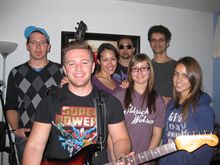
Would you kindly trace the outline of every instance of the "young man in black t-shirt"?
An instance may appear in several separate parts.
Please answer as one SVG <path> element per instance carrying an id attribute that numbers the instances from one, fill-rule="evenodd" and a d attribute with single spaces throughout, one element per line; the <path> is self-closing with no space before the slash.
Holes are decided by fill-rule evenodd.
<path id="1" fill-rule="evenodd" d="M 23 165 L 39 165 L 42 159 L 55 158 L 65 159 L 74 156 L 87 146 L 88 147 L 97 143 L 97 126 L 99 123 L 96 118 L 97 115 L 94 100 L 97 96 L 98 90 L 91 84 L 91 76 L 94 70 L 95 66 L 93 59 L 93 54 L 89 46 L 84 41 L 73 41 L 65 48 L 63 54 L 64 67 L 63 68 L 68 79 L 69 83 L 63 86 L 62 88 L 52 92 L 39 104 L 38 109 L 31 133 L 26 146 L 23 161 Z M 107 132 L 111 137 L 113 142 L 114 152 L 117 159 L 129 154 L 131 147 L 131 145 L 124 119 L 122 106 L 116 98 L 109 94 L 99 90 L 100 97 L 104 103 L 106 111 L 106 116 Z M 98 151 L 93 158 L 92 163 L 95 164 L 102 164 L 107 162 L 106 145 L 104 142 L 104 149 L 100 152 Z M 48 160 L 43 160 L 43 162 L 50 161 Z M 104 137 L 108 136 L 106 133 Z"/>

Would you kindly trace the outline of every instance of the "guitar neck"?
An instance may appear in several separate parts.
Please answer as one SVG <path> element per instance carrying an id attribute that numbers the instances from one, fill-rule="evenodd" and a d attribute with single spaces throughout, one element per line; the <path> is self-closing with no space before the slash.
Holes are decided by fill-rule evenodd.
<path id="1" fill-rule="evenodd" d="M 147 162 L 165 155 L 174 152 L 178 150 L 185 150 L 189 152 L 193 152 L 194 151 L 205 144 L 209 145 L 210 146 L 216 146 L 219 142 L 218 136 L 217 136 L 213 134 L 205 134 L 203 135 L 183 135 L 176 137 L 175 142 L 174 144 L 174 142 L 159 146 L 151 150 L 145 151 L 144 152 L 133 155 L 126 156 L 119 160 L 117 160 L 113 162 L 104 164 L 105 165 L 115 165 L 120 162 L 129 163 L 137 165 Z M 72 157 L 68 159 L 53 159 L 43 160 L 41 164 L 42 165 L 81 165 L 86 163 L 87 164 L 91 164 L 92 157 L 94 153 L 100 150 L 100 146 L 96 144 L 91 144 L 81 149 L 77 154 Z"/>
<path id="2" fill-rule="evenodd" d="M 145 151 L 134 155 L 130 155 L 122 158 L 122 159 L 114 161 L 114 162 L 107 163 L 104 165 L 114 165 L 119 162 L 131 163 L 137 165 L 138 165 L 145 162 L 155 159 L 167 154 L 177 151 L 177 149 L 174 142 L 173 143 L 169 143 L 164 145 L 159 146 L 151 150 Z"/>

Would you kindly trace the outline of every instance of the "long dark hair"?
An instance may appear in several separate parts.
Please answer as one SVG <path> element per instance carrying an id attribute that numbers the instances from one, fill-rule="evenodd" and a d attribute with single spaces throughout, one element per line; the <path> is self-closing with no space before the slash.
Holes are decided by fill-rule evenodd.
<path id="1" fill-rule="evenodd" d="M 190 57 L 187 56 L 187 57 L 180 58 L 176 63 L 175 69 L 177 66 L 177 65 L 181 64 L 185 66 L 187 74 L 187 77 L 191 86 L 188 96 L 181 105 L 182 107 L 182 111 L 183 119 L 186 120 L 188 116 L 188 112 L 191 104 L 193 108 L 193 111 L 195 111 L 198 100 L 200 95 L 201 95 L 202 81 L 202 72 L 201 68 L 199 64 L 194 58 Z M 174 87 L 173 87 L 174 105 L 175 108 L 179 108 L 180 104 L 179 102 L 180 100 L 180 93 L 176 91 Z"/>
<path id="2" fill-rule="evenodd" d="M 114 52 L 115 56 L 117 59 L 118 61 L 119 55 L 117 50 L 112 44 L 108 43 L 104 43 L 100 45 L 97 52 L 97 57 L 96 55 L 97 60 L 100 60 L 102 55 L 101 55 L 103 51 L 108 50 L 110 50 Z M 96 73 L 100 72 L 101 68 L 99 64 L 97 62 L 95 72 Z"/>
<path id="3" fill-rule="evenodd" d="M 124 107 L 127 108 L 128 108 L 131 103 L 133 103 L 132 96 L 134 92 L 134 80 L 133 80 L 131 75 L 132 67 L 138 63 L 145 61 L 147 61 L 148 64 L 150 68 L 150 75 L 148 80 L 148 84 L 142 96 L 142 105 L 140 106 L 143 106 L 144 101 L 147 99 L 146 107 L 148 107 L 150 113 L 153 112 L 155 112 L 155 102 L 157 95 L 155 91 L 154 90 L 154 72 L 153 67 L 151 61 L 151 59 L 145 54 L 138 54 L 132 57 L 128 67 L 128 76 L 129 86 L 126 90 L 124 102 Z"/>

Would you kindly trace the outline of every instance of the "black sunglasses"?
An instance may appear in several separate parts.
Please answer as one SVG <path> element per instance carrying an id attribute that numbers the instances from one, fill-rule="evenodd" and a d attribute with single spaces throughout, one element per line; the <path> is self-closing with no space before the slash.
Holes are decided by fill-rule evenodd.
<path id="1" fill-rule="evenodd" d="M 126 47 L 128 49 L 132 49 L 132 45 L 119 45 L 119 49 L 124 49 Z"/>

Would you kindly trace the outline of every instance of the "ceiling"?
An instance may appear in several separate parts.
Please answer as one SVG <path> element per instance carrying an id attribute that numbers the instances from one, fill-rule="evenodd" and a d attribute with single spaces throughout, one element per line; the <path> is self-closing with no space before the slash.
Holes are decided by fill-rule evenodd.
<path id="1" fill-rule="evenodd" d="M 196 10 L 206 12 L 220 12 L 220 0 L 121 0 L 124 1 L 134 2 L 137 3 L 152 4 L 164 6 L 174 7 L 179 8 L 192 10 Z"/>

